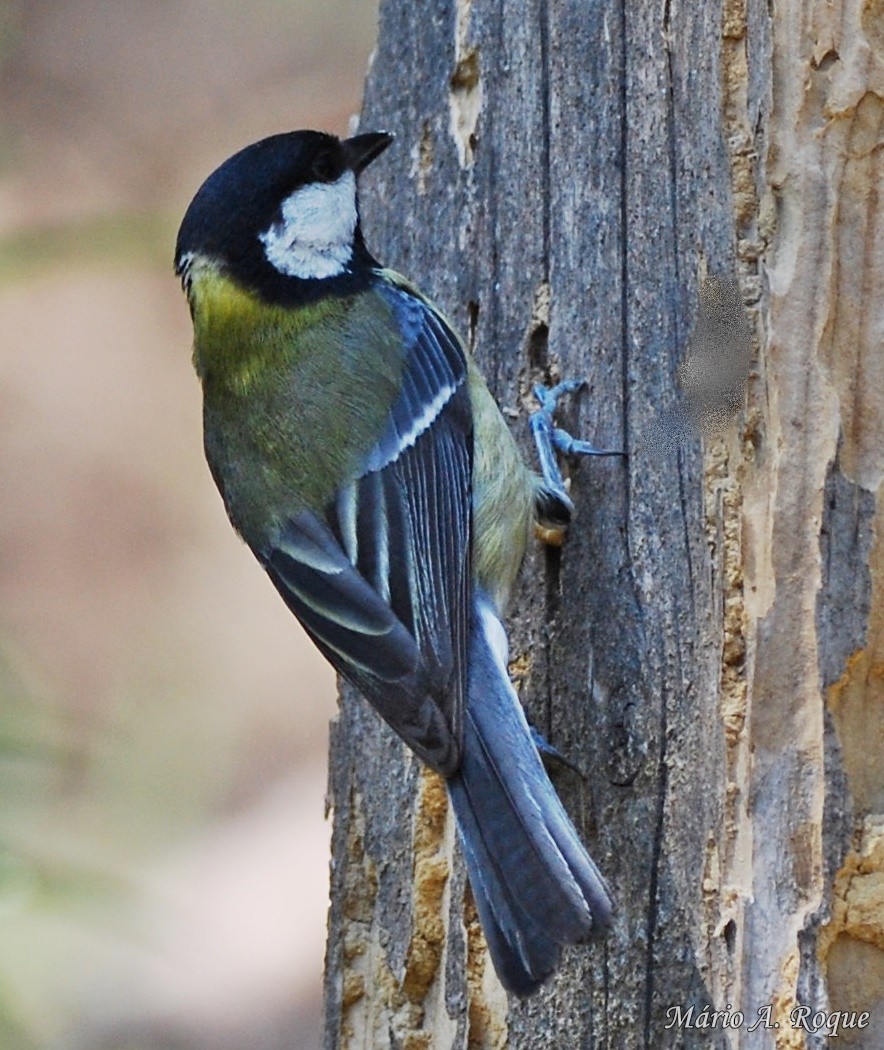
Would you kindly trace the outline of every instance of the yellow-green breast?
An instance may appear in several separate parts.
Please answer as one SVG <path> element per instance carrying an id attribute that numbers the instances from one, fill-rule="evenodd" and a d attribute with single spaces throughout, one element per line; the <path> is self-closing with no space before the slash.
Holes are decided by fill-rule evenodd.
<path id="1" fill-rule="evenodd" d="M 253 546 L 263 546 L 285 520 L 306 507 L 322 511 L 338 487 L 355 477 L 362 459 L 380 435 L 399 386 L 402 367 L 402 348 L 392 311 L 380 297 L 365 292 L 348 297 L 329 297 L 299 308 L 268 305 L 218 272 L 203 273 L 190 289 L 194 321 L 194 364 L 203 384 L 206 455 L 234 525 Z"/>

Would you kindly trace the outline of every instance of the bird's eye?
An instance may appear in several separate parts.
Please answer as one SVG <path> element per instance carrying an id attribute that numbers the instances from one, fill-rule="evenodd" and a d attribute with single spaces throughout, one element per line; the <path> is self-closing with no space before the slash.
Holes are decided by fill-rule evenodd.
<path id="1" fill-rule="evenodd" d="M 314 179 L 320 182 L 330 182 L 338 175 L 338 167 L 333 157 L 327 153 L 323 153 L 316 157 L 312 165 L 311 171 Z"/>

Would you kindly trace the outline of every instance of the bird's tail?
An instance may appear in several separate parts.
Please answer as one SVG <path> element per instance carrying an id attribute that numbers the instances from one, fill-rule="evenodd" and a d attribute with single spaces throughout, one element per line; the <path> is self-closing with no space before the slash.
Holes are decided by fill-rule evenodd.
<path id="1" fill-rule="evenodd" d="M 469 688 L 464 721 L 464 741 L 461 767 L 447 782 L 459 826 L 469 878 L 496 971 L 505 987 L 519 996 L 529 995 L 557 968 L 562 946 L 582 941 L 609 924 L 613 906 L 609 888 L 583 846 L 546 773 L 506 668 L 506 639 L 502 625 L 489 602 L 480 596 L 477 600 L 472 627 Z"/>

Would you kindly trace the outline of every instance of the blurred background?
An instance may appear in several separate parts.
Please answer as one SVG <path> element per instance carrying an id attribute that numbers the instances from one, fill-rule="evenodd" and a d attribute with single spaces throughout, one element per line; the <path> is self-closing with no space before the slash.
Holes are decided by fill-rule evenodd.
<path id="1" fill-rule="evenodd" d="M 306 125 L 343 133 L 358 107 L 376 21 L 376 0 L 159 0 L 0 0 L 0 1050 L 262 1050 L 318 1047 L 329 842 L 324 803 L 328 719 L 334 715 L 334 679 L 229 527 L 202 458 L 199 389 L 191 368 L 189 316 L 170 266 L 177 223 L 202 178 L 228 154 L 263 135 Z"/>

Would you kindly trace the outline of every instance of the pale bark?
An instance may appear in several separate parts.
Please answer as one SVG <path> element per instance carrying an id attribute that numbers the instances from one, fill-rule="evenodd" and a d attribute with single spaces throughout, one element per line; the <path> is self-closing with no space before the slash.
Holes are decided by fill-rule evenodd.
<path id="1" fill-rule="evenodd" d="M 532 551 L 511 619 L 512 669 L 531 720 L 588 776 L 556 775 L 557 787 L 618 898 L 616 925 L 605 943 L 568 951 L 560 974 L 530 1002 L 507 1001 L 491 970 L 469 905 L 444 792 L 359 699 L 346 690 L 332 735 L 333 875 L 326 985 L 326 1050 L 349 1047 L 822 1047 L 826 1039 L 789 1024 L 793 1006 L 872 1012 L 869 1028 L 839 1036 L 841 1046 L 884 1046 L 884 501 L 879 498 L 884 458 L 884 317 L 881 141 L 884 49 L 881 0 L 688 3 L 684 0 L 513 0 L 509 3 L 385 0 L 361 128 L 395 130 L 399 139 L 366 182 L 362 214 L 369 244 L 384 262 L 404 272 L 448 312 L 471 346 L 527 454 L 531 384 L 552 377 L 586 377 L 591 387 L 565 416 L 571 429 L 601 445 L 628 447 L 629 461 L 585 461 L 571 473 L 578 518 L 563 551 Z M 738 411 L 717 432 L 674 434 L 680 379 L 703 276 L 734 275 L 752 319 L 751 374 Z M 666 1027 L 672 1007 L 744 1011 L 746 1024 L 732 1031 Z M 748 1029 L 765 1006 L 779 1029 Z"/>

